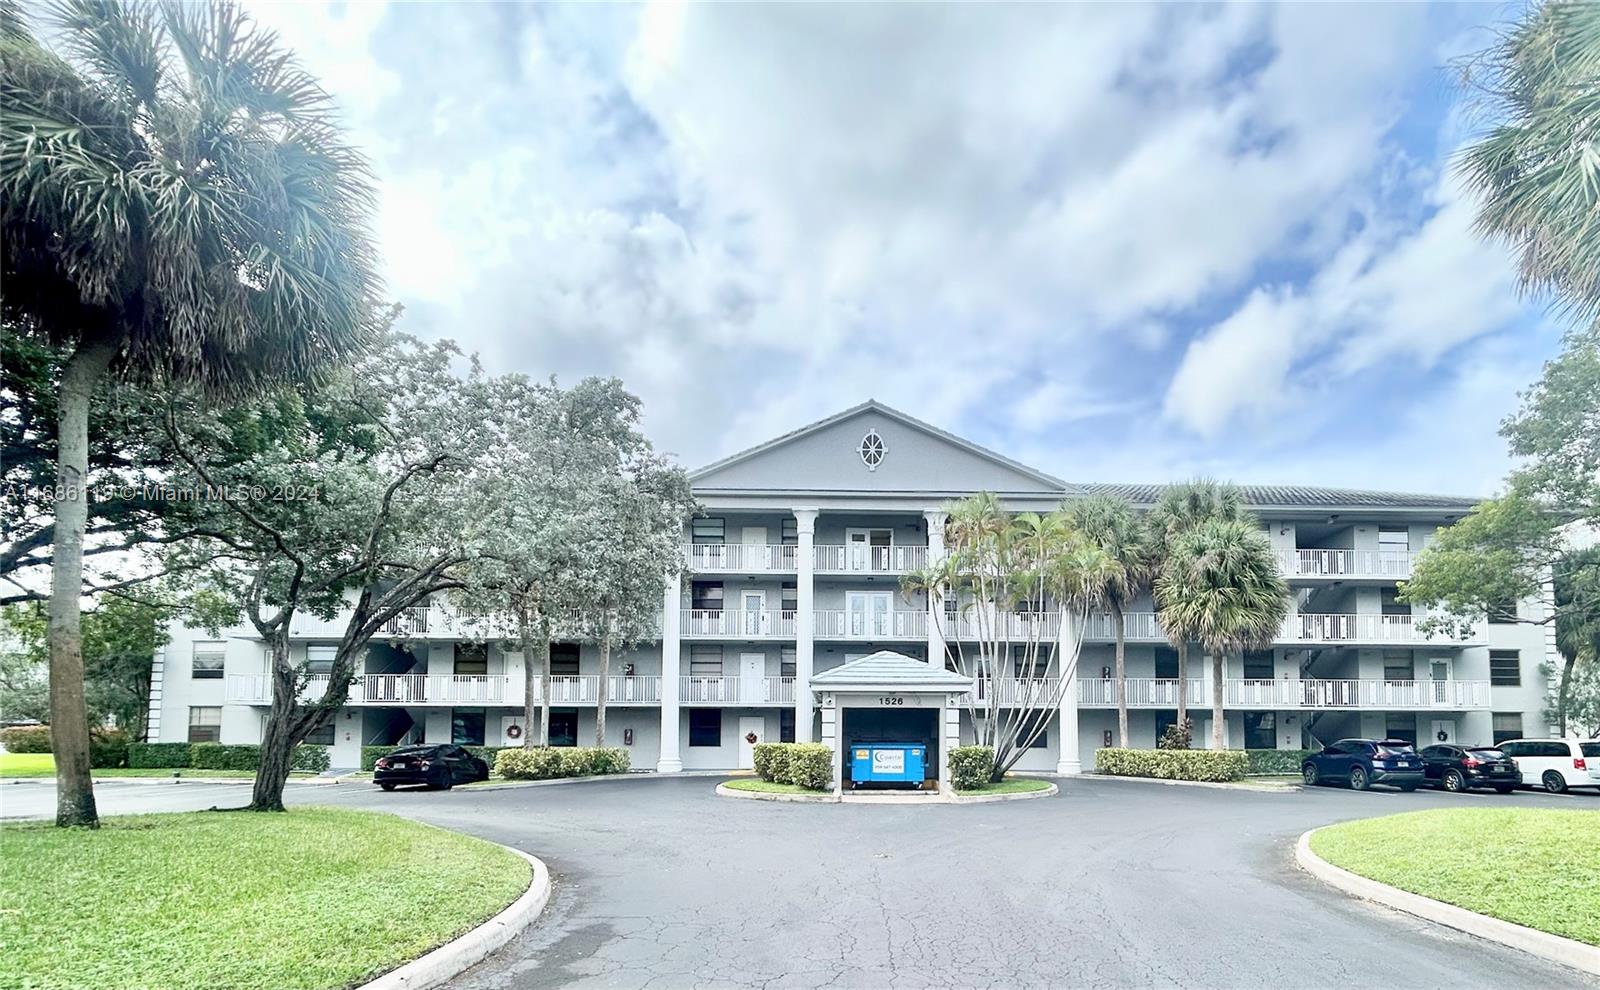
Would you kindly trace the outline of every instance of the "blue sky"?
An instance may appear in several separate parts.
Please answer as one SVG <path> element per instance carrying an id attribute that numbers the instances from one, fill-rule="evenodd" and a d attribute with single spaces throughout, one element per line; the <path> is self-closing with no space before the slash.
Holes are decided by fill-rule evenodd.
<path id="1" fill-rule="evenodd" d="M 547 375 L 617 374 L 645 399 L 650 434 L 691 468 L 872 397 L 1065 478 L 1088 481 L 1166 481 L 1201 473 L 1228 479 L 1489 494 L 1508 465 L 1496 427 L 1557 345 L 1559 328 L 1516 296 L 1508 252 L 1471 234 L 1473 204 L 1448 167 L 1476 124 L 1454 87 L 1451 59 L 1488 45 L 1515 7 L 1482 5 L 735 6 L 276 5 L 256 8 L 334 94 L 381 179 L 380 235 L 391 295 L 407 305 L 407 330 L 457 339 L 495 370 Z"/>

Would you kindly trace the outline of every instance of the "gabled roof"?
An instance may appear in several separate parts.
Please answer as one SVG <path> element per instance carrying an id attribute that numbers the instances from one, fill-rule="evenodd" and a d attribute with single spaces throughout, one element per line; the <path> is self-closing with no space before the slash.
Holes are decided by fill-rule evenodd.
<path id="1" fill-rule="evenodd" d="M 1237 485 L 1250 507 L 1285 507 L 1315 509 L 1332 508 L 1428 508 L 1468 510 L 1482 500 L 1472 497 L 1288 485 Z M 1156 484 L 1081 484 L 1072 486 L 1074 495 L 1108 495 L 1124 499 L 1137 505 L 1153 505 L 1168 486 Z"/>
<path id="2" fill-rule="evenodd" d="M 931 665 L 925 662 L 894 651 L 882 650 L 811 676 L 810 685 L 814 688 L 836 689 L 856 687 L 917 688 L 932 690 L 971 690 L 972 679 Z"/>
<path id="3" fill-rule="evenodd" d="M 1064 490 L 1068 487 L 1066 482 L 927 423 L 875 400 L 867 401 L 692 471 L 689 476 L 692 483 L 710 474 L 746 460 L 865 412 L 873 412 L 929 435 L 981 458 L 1027 476 L 1047 487 Z"/>

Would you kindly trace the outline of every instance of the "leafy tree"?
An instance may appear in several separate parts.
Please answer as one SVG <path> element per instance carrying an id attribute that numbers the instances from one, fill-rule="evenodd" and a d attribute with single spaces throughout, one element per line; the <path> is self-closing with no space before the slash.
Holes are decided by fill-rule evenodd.
<path id="1" fill-rule="evenodd" d="M 1182 535 L 1208 521 L 1254 521 L 1237 488 L 1205 479 L 1196 480 L 1167 487 L 1146 518 L 1156 578 L 1175 564 L 1174 545 Z M 1173 736 L 1174 742 L 1190 737 L 1187 709 L 1188 653 L 1191 637 L 1166 613 L 1159 595 L 1155 603 L 1161 627 L 1176 651 L 1178 684 L 1176 722 L 1183 730 Z"/>
<path id="2" fill-rule="evenodd" d="M 272 34 L 254 29 L 242 12 L 227 4 L 148 6 L 100 0 L 63 0 L 50 7 L 49 48 L 32 33 L 14 3 L 0 9 L 0 195 L 4 200 L 3 322 L 67 354 L 58 379 L 55 440 L 57 459 L 49 616 L 52 726 L 59 825 L 96 825 L 84 698 L 80 604 L 87 511 L 88 421 L 94 395 L 109 373 L 175 386 L 191 384 L 217 396 L 238 396 L 273 381 L 302 379 L 368 342 L 376 277 L 365 224 L 373 200 L 365 162 L 344 143 L 326 95 L 283 51 Z"/>
<path id="3" fill-rule="evenodd" d="M 1150 531 L 1126 500 L 1097 495 L 1074 504 L 1071 511 L 1074 522 L 1083 535 L 1104 552 L 1111 564 L 1101 594 L 1113 623 L 1118 733 L 1118 746 L 1128 746 L 1128 714 L 1126 688 L 1125 612 L 1149 588 L 1155 572 L 1155 560 L 1151 551 Z"/>
<path id="4" fill-rule="evenodd" d="M 904 592 L 927 594 L 944 641 L 954 645 L 956 672 L 975 680 L 968 706 L 979 744 L 994 751 L 993 780 L 999 781 L 1046 729 L 1051 714 L 1060 708 L 1077 664 L 1087 612 L 1101 605 L 1116 567 L 1110 556 L 1079 529 L 1068 507 L 1047 514 L 1007 512 L 993 493 L 981 493 L 948 506 L 945 559 L 901 579 Z M 1062 635 L 1038 613 L 1049 605 L 1059 610 Z M 950 628 L 950 614 L 955 614 L 963 629 Z"/>
<path id="5" fill-rule="evenodd" d="M 1170 556 L 1157 581 L 1156 594 L 1164 624 L 1169 624 L 1169 634 L 1200 642 L 1213 657 L 1212 749 L 1224 747 L 1224 661 L 1228 655 L 1249 649 L 1269 647 L 1279 634 L 1290 607 L 1290 596 L 1270 544 L 1257 527 L 1240 520 L 1209 519 L 1183 532 L 1170 545 Z"/>
<path id="6" fill-rule="evenodd" d="M 1548 663 L 1540 665 L 1540 671 L 1553 683 L 1545 699 L 1545 718 L 1549 723 L 1560 723 L 1562 736 L 1570 731 L 1590 739 L 1600 738 L 1600 663 L 1590 656 L 1577 666 L 1567 665 L 1565 676 L 1556 679 L 1554 665 Z"/>

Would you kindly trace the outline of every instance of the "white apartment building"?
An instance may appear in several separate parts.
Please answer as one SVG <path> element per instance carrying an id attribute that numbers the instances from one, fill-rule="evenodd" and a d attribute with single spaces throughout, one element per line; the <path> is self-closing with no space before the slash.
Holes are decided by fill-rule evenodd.
<path id="1" fill-rule="evenodd" d="M 941 768 L 945 747 L 973 736 L 964 696 L 973 686 L 945 670 L 945 635 L 967 637 L 962 621 L 934 622 L 926 600 L 902 593 L 899 578 L 941 551 L 945 504 L 979 491 L 997 492 L 1009 508 L 1047 510 L 1087 494 L 1111 493 L 1148 508 L 1160 486 L 1069 484 L 871 401 L 695 471 L 691 479 L 705 510 L 685 535 L 685 572 L 666 589 L 659 640 L 614 658 L 607 691 L 608 743 L 628 748 L 634 767 L 662 771 L 749 767 L 755 741 L 821 740 L 840 750 L 857 741 L 927 741 Z M 1286 486 L 1244 487 L 1275 548 L 1293 595 L 1293 611 L 1272 648 L 1229 659 L 1225 673 L 1225 736 L 1229 747 L 1299 749 L 1351 735 L 1485 743 L 1548 732 L 1541 713 L 1546 684 L 1538 666 L 1555 653 L 1551 627 L 1486 620 L 1464 641 L 1422 635 L 1414 609 L 1396 601 L 1396 587 L 1436 531 L 1465 515 L 1475 499 Z M 345 708 L 315 742 L 330 745 L 335 768 L 358 766 L 360 746 L 412 742 L 513 745 L 523 721 L 523 659 L 478 622 L 441 602 L 412 609 L 371 646 Z M 216 638 L 180 626 L 157 661 L 150 722 L 153 741 L 259 742 L 270 699 L 264 645 L 245 627 Z M 1090 616 L 1074 677 L 1059 708 L 1036 713 L 1050 724 L 1019 768 L 1067 773 L 1093 767 L 1094 751 L 1115 742 L 1112 630 L 1105 616 Z M 1153 747 L 1185 691 L 1198 746 L 1210 740 L 1211 664 L 1195 647 L 1185 684 L 1147 599 L 1126 616 L 1131 746 Z M 599 656 L 591 643 L 557 642 L 540 698 L 550 707 L 553 745 L 593 744 Z M 301 615 L 292 630 L 294 652 L 313 666 L 327 662 L 345 622 Z M 1060 632 L 1060 617 L 1047 611 L 1002 618 Z M 1523 618 L 1538 618 L 1545 603 L 1515 603 Z"/>

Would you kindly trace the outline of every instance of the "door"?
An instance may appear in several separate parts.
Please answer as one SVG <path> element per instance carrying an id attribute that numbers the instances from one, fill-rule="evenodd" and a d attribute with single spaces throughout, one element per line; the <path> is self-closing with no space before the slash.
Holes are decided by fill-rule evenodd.
<path id="1" fill-rule="evenodd" d="M 742 632 L 747 635 L 756 636 L 766 635 L 767 630 L 767 616 L 765 610 L 765 591 L 743 591 L 740 597 Z"/>
<path id="2" fill-rule="evenodd" d="M 847 592 L 847 617 L 849 633 L 853 637 L 874 639 L 887 637 L 891 632 L 892 592 Z"/>
<path id="3" fill-rule="evenodd" d="M 763 526 L 746 526 L 741 529 L 741 551 L 744 556 L 743 568 L 751 570 L 770 570 L 769 552 L 767 537 L 767 528 Z"/>
<path id="4" fill-rule="evenodd" d="M 1455 720 L 1432 720 L 1429 740 L 1441 744 L 1455 744 L 1457 740 Z"/>
<path id="5" fill-rule="evenodd" d="M 1438 657 L 1430 659 L 1429 666 L 1433 705 L 1452 705 L 1451 688 L 1451 661 L 1447 658 Z"/>
<path id="6" fill-rule="evenodd" d="M 847 568 L 851 570 L 864 570 L 883 571 L 889 569 L 893 533 L 892 529 L 846 529 Z"/>
<path id="7" fill-rule="evenodd" d="M 740 660 L 739 689 L 738 699 L 745 703 L 765 701 L 765 679 L 766 657 L 765 653 L 743 653 Z"/>
<path id="8" fill-rule="evenodd" d="M 738 725 L 739 769 L 753 769 L 753 751 L 756 744 L 765 741 L 765 719 L 761 717 L 740 717 Z"/>

